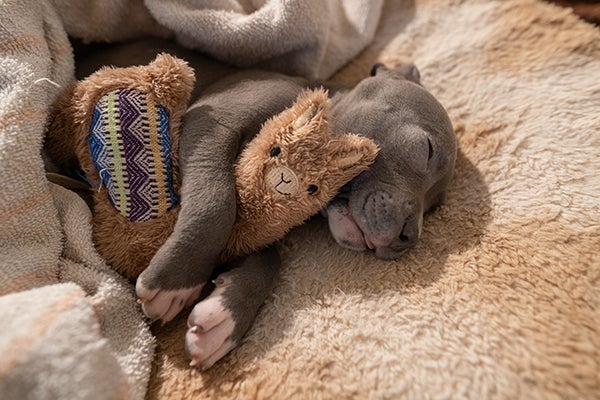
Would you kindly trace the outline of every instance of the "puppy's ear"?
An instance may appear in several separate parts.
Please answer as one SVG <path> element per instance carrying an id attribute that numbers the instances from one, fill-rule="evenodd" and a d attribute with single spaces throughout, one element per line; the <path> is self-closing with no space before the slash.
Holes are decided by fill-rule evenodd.
<path id="1" fill-rule="evenodd" d="M 388 68 L 382 63 L 376 63 L 372 68 L 370 74 L 372 76 L 378 75 L 376 74 L 379 72 L 384 71 L 388 71 Z"/>
<path id="2" fill-rule="evenodd" d="M 415 64 L 411 63 L 410 64 L 406 64 L 398 67 L 394 69 L 394 72 L 408 80 L 420 85 L 420 73 L 418 69 Z"/>
<path id="3" fill-rule="evenodd" d="M 420 73 L 417 67 L 413 63 L 405 64 L 399 66 L 392 69 L 387 67 L 381 63 L 377 63 L 372 67 L 371 72 L 371 76 L 373 76 L 390 73 L 394 76 L 406 79 L 420 85 Z"/>

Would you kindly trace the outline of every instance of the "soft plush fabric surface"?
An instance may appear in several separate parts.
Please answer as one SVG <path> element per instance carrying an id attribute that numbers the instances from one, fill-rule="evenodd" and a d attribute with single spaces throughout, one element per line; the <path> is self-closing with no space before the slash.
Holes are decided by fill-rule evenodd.
<path id="1" fill-rule="evenodd" d="M 206 372 L 188 369 L 183 349 L 184 315 L 156 331 L 159 345 L 149 395 L 150 399 L 210 398 L 250 399 L 343 398 L 535 398 L 540 399 L 599 398 L 600 390 L 600 32 L 563 9 L 538 1 L 399 1 L 387 2 L 374 44 L 335 76 L 340 81 L 354 82 L 367 75 L 374 62 L 414 61 L 421 70 L 423 83 L 446 106 L 454 123 L 460 147 L 455 174 L 446 204 L 425 218 L 423 235 L 417 247 L 396 261 L 378 261 L 371 254 L 348 252 L 335 244 L 322 221 L 315 221 L 292 232 L 282 244 L 284 268 L 278 284 L 242 345 Z"/>

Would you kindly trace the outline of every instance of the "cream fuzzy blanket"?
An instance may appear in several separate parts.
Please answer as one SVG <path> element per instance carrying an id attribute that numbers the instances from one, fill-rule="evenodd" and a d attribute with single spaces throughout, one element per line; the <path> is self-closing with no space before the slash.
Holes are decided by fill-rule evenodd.
<path id="1" fill-rule="evenodd" d="M 76 195 L 45 180 L 40 150 L 48 108 L 59 89 L 73 79 L 73 60 L 65 32 L 86 39 L 118 40 L 146 33 L 172 35 L 173 31 L 159 26 L 141 1 L 5 0 L 0 3 L 0 316 L 0 397 L 9 399 L 48 398 L 178 399 L 183 398 L 281 399 L 290 398 L 533 398 L 600 398 L 600 75 L 600 31 L 566 11 L 536 0 L 394 0 L 386 2 L 373 43 L 334 77 L 339 81 L 356 82 L 367 74 L 374 62 L 414 61 L 421 70 L 423 82 L 448 109 L 456 129 L 460 149 L 455 174 L 446 204 L 426 218 L 419 246 L 393 263 L 338 248 L 319 220 L 295 230 L 282 244 L 284 264 L 281 278 L 243 344 L 204 374 L 188 368 L 182 345 L 185 316 L 157 329 L 158 353 L 153 355 L 154 341 L 135 304 L 131 285 L 112 272 L 94 252 L 90 237 L 89 211 Z"/>

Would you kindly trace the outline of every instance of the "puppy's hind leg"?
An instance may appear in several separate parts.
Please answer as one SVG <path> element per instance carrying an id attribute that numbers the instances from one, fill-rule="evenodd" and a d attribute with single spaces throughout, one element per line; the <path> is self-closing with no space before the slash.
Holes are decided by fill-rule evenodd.
<path id="1" fill-rule="evenodd" d="M 191 365 L 204 370 L 211 366 L 239 344 L 241 339 L 251 326 L 261 306 L 270 293 L 274 282 L 278 274 L 281 263 L 277 249 L 273 246 L 259 252 L 233 262 L 228 265 L 231 269 L 219 275 L 215 280 L 215 289 L 207 298 L 196 304 L 188 319 L 188 331 L 185 338 L 186 346 L 186 351 L 191 359 Z"/>

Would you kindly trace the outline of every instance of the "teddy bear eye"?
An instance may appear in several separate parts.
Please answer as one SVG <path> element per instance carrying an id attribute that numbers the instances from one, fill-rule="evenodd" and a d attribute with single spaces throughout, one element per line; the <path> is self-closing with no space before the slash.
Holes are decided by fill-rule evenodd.
<path id="1" fill-rule="evenodd" d="M 312 184 L 310 184 L 307 189 L 308 193 L 312 195 L 318 191 L 318 187 L 316 185 Z"/>
<path id="2" fill-rule="evenodd" d="M 270 155 L 271 157 L 275 157 L 279 155 L 281 152 L 281 148 L 277 146 L 278 147 L 273 147 L 270 151 Z"/>

